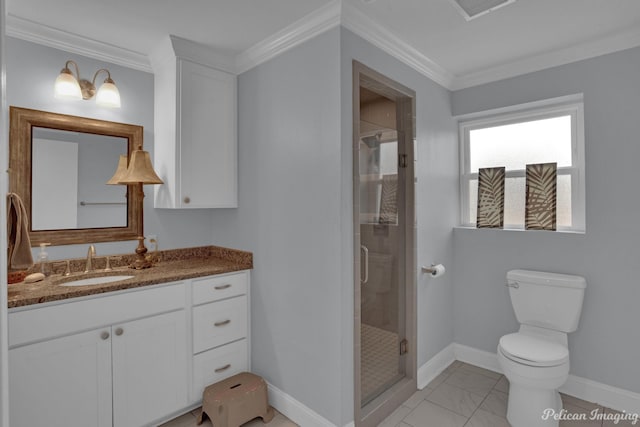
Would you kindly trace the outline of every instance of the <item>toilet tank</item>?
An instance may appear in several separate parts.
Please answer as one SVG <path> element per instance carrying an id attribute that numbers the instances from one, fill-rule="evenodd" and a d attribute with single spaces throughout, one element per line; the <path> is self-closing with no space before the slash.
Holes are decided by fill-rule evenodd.
<path id="1" fill-rule="evenodd" d="M 567 333 L 575 331 L 578 325 L 582 307 L 586 281 L 583 277 L 578 276 L 526 270 L 512 270 L 507 273 L 507 283 L 514 311 L 520 324 L 535 326 Z"/>

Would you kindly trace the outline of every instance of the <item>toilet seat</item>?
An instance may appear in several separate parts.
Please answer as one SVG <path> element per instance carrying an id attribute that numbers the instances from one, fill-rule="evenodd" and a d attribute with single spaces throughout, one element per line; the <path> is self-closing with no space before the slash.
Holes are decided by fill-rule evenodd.
<path id="1" fill-rule="evenodd" d="M 538 367 L 550 367 L 562 365 L 569 361 L 569 353 L 568 348 L 560 344 L 547 340 L 520 333 L 513 333 L 501 337 L 499 344 L 499 349 L 505 357 L 517 363 L 529 366 Z"/>

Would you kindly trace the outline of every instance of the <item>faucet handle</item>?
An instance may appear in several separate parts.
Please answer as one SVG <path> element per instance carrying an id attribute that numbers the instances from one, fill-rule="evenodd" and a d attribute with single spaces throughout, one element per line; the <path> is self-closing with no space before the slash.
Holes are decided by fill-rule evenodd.
<path id="1" fill-rule="evenodd" d="M 104 271 L 111 271 L 113 270 L 110 264 L 110 256 L 106 256 L 106 263 Z"/>

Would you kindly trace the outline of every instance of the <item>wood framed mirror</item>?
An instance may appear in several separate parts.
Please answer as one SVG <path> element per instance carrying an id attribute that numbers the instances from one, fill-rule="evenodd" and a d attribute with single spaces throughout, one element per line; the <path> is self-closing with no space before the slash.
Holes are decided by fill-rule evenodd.
<path id="1" fill-rule="evenodd" d="M 143 209 L 141 196 L 134 186 L 105 184 L 115 172 L 121 154 L 129 157 L 134 149 L 142 149 L 143 139 L 143 126 L 106 121 L 11 106 L 10 111 L 9 175 L 9 191 L 18 194 L 24 203 L 28 217 L 30 241 L 34 247 L 40 243 L 60 245 L 115 241 L 134 240 L 141 233 L 139 217 Z"/>

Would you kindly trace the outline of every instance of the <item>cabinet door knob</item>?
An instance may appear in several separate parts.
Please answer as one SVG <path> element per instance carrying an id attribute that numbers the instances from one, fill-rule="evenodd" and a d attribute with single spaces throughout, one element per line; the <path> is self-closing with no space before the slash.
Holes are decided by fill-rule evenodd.
<path id="1" fill-rule="evenodd" d="M 232 321 L 229 319 L 226 320 L 217 322 L 214 323 L 214 326 L 219 327 L 229 324 Z"/>
<path id="2" fill-rule="evenodd" d="M 105 332 L 102 332 L 100 337 L 101 337 L 102 340 L 107 340 L 109 338 L 110 334 L 108 332 L 104 331 Z"/>
<path id="3" fill-rule="evenodd" d="M 215 369 L 215 372 L 218 373 L 222 372 L 230 368 L 231 366 L 231 364 L 228 364 L 224 366 L 219 368 Z"/>
<path id="4" fill-rule="evenodd" d="M 124 332 L 122 328 L 117 328 L 115 332 L 115 333 L 117 336 L 121 336 L 123 333 Z"/>
<path id="5" fill-rule="evenodd" d="M 184 201 L 185 204 L 189 204 L 190 202 L 190 198 L 188 197 L 184 197 L 183 201 Z"/>

